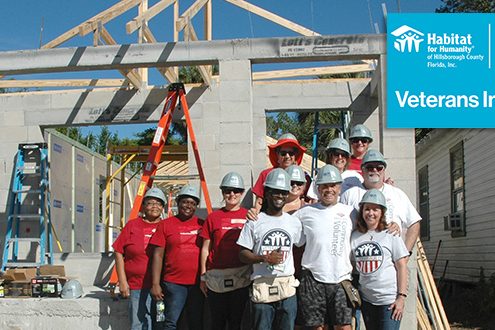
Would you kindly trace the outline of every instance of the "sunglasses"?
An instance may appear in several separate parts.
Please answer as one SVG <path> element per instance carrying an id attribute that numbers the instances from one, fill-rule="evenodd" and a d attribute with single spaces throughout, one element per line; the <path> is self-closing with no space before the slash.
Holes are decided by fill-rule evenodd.
<path id="1" fill-rule="evenodd" d="M 370 141 L 369 139 L 365 138 L 354 138 L 350 140 L 352 144 L 353 143 L 357 143 L 360 142 L 364 144 L 368 144 Z"/>
<path id="2" fill-rule="evenodd" d="M 269 194 L 274 195 L 279 195 L 285 197 L 289 195 L 289 192 L 284 190 L 274 189 L 270 189 L 268 192 Z"/>
<path id="3" fill-rule="evenodd" d="M 305 184 L 304 182 L 296 181 L 291 181 L 291 186 L 295 185 L 299 186 L 303 186 Z"/>
<path id="4" fill-rule="evenodd" d="M 385 166 L 383 165 L 366 165 L 364 166 L 366 170 L 370 171 L 374 169 L 375 169 L 380 172 L 380 171 L 384 170 Z"/>
<path id="5" fill-rule="evenodd" d="M 343 158 L 347 158 L 348 156 L 348 154 L 343 152 L 336 152 L 334 151 L 330 153 L 330 155 L 335 157 L 339 157 L 339 156 Z"/>
<path id="6" fill-rule="evenodd" d="M 278 153 L 279 155 L 284 156 L 288 155 L 291 156 L 291 157 L 296 155 L 296 152 L 295 151 L 281 150 Z"/>
<path id="7" fill-rule="evenodd" d="M 222 193 L 228 195 L 232 193 L 236 194 L 240 194 L 244 192 L 244 190 L 239 188 L 225 188 L 227 189 L 222 189 Z"/>

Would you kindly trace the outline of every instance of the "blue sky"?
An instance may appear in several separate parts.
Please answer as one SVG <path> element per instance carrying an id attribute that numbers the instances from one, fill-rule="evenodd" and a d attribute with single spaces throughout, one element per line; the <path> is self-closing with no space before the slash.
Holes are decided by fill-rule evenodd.
<path id="1" fill-rule="evenodd" d="M 400 1 L 368 0 L 250 0 L 251 3 L 270 11 L 323 35 L 375 33 L 374 23 L 378 24 L 381 33 L 385 33 L 385 27 L 381 3 L 385 4 L 388 12 L 398 12 L 398 2 L 401 12 L 432 12 L 443 3 L 439 0 L 404 0 Z M 42 44 L 46 43 L 75 26 L 116 3 L 116 0 L 66 0 L 32 1 L 21 0 L 4 3 L 0 16 L 0 51 L 39 48 L 41 25 L 43 21 Z M 222 0 L 213 0 L 213 39 L 252 38 L 294 36 L 295 33 Z M 137 8 L 134 8 L 106 25 L 106 27 L 119 44 L 134 43 L 137 39 L 137 33 L 129 35 L 125 34 L 125 24 L 137 15 Z M 169 7 L 150 22 L 151 29 L 160 42 L 172 41 L 172 7 Z M 118 72 L 85 72 L 17 77 L 20 79 L 65 78 L 88 78 L 92 77 L 121 78 Z M 129 125 L 125 126 L 110 126 L 112 131 L 117 131 L 120 136 L 132 136 L 133 132 L 142 130 L 150 125 Z M 59 47 L 92 45 L 92 34 L 85 37 L 77 36 Z M 193 21 L 196 30 L 200 38 L 202 37 L 202 24 L 203 16 L 201 11 Z M 166 83 L 152 70 L 150 74 L 150 84 L 162 84 Z M 180 13 L 192 4 L 194 0 L 180 0 Z M 149 0 L 150 7 L 159 0 Z"/>

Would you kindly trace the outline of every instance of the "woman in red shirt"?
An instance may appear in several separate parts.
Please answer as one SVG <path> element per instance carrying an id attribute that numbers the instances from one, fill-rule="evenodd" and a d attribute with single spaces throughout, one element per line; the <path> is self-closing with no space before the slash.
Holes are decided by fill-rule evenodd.
<path id="1" fill-rule="evenodd" d="M 225 203 L 224 207 L 211 213 L 206 220 L 200 235 L 203 239 L 200 262 L 201 270 L 201 278 L 200 287 L 203 293 L 207 297 L 211 313 L 212 329 L 225 330 L 228 323 L 228 329 L 235 330 L 241 329 L 241 322 L 244 309 L 249 296 L 249 291 L 251 267 L 242 263 L 239 259 L 240 247 L 235 243 L 246 220 L 247 209 L 241 207 L 241 201 L 244 190 L 244 183 L 242 178 L 238 173 L 230 172 L 223 177 L 220 187 Z"/>
<path id="2" fill-rule="evenodd" d="M 306 148 L 300 145 L 296 137 L 290 133 L 286 133 L 281 135 L 276 144 L 270 145 L 268 146 L 269 150 L 269 159 L 273 167 L 264 170 L 260 173 L 256 182 L 252 189 L 252 191 L 256 197 L 255 207 L 258 212 L 261 208 L 261 206 L 263 199 L 264 183 L 269 173 L 275 168 L 280 168 L 285 169 L 292 165 L 301 165 Z"/>
<path id="3" fill-rule="evenodd" d="M 161 222 L 149 243 L 155 245 L 152 264 L 152 283 L 151 294 L 154 300 L 158 301 L 163 300 L 165 307 L 165 314 L 164 329 L 176 329 L 178 320 L 185 307 L 187 313 L 188 329 L 193 330 L 201 330 L 203 326 L 203 309 L 204 297 L 199 288 L 199 260 L 201 247 L 199 233 L 203 224 L 203 220 L 194 215 L 200 200 L 198 191 L 194 186 L 187 185 L 182 188 L 177 197 L 178 212 L 176 216 L 170 217 Z"/>
<path id="4" fill-rule="evenodd" d="M 119 283 L 119 288 L 121 296 L 125 298 L 131 297 L 129 304 L 130 310 L 131 330 L 152 330 L 150 287 L 151 289 L 151 267 L 152 247 L 148 244 L 160 221 L 165 203 L 165 197 L 162 191 L 158 188 L 152 188 L 146 192 L 143 200 L 142 211 L 142 217 L 128 221 L 113 245 L 115 256 L 116 267 Z"/>

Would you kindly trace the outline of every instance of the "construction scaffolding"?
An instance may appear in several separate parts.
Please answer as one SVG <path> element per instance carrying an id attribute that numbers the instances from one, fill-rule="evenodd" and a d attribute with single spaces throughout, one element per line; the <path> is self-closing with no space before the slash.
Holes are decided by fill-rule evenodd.
<path id="1" fill-rule="evenodd" d="M 112 186 L 118 184 L 122 192 L 127 191 L 129 201 L 135 200 L 135 191 L 129 189 L 127 184 L 134 178 L 140 175 L 142 168 L 142 164 L 134 171 L 130 177 L 125 177 L 130 163 L 145 163 L 150 152 L 151 146 L 112 146 L 110 145 L 107 150 L 107 173 L 105 189 L 105 209 L 103 221 L 106 228 L 106 236 L 109 237 L 108 229 L 113 228 L 119 230 L 124 227 L 127 219 L 124 211 L 126 207 L 125 202 L 126 199 L 123 193 L 120 194 L 118 200 L 112 199 Z M 156 175 L 154 177 L 156 186 L 160 187 L 166 193 L 176 191 L 189 180 L 198 179 L 198 175 L 188 175 L 188 156 L 187 145 L 169 145 L 163 151 Z M 111 205 L 117 205 L 120 209 L 120 216 L 118 220 L 119 225 L 115 227 L 115 220 L 113 216 Z M 120 157 L 120 161 L 121 165 L 113 170 L 112 164 L 117 156 Z M 107 242 L 107 250 L 108 252 L 110 242 Z"/>

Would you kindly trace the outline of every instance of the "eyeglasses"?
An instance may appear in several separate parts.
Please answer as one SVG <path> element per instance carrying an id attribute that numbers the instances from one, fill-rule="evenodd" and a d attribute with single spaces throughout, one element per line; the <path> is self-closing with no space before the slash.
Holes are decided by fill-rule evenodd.
<path id="1" fill-rule="evenodd" d="M 268 192 L 269 194 L 274 195 L 279 195 L 285 197 L 289 195 L 289 192 L 284 190 L 274 189 L 270 189 Z"/>
<path id="2" fill-rule="evenodd" d="M 364 166 L 365 169 L 369 171 L 373 170 L 374 169 L 375 169 L 380 172 L 380 171 L 384 170 L 385 166 L 383 165 L 378 165 L 368 164 Z"/>
<path id="3" fill-rule="evenodd" d="M 299 186 L 303 186 L 305 183 L 306 182 L 295 181 L 291 181 L 291 186 L 295 185 Z"/>
<path id="4" fill-rule="evenodd" d="M 352 144 L 353 143 L 357 143 L 360 142 L 364 144 L 366 144 L 370 143 L 370 140 L 366 138 L 354 138 L 350 140 Z"/>
<path id="5" fill-rule="evenodd" d="M 150 207 L 162 207 L 163 205 L 162 203 L 158 202 L 147 202 L 146 201 L 145 206 Z"/>
<path id="6" fill-rule="evenodd" d="M 348 154 L 344 152 L 340 152 L 332 151 L 330 154 L 330 155 L 335 157 L 339 157 L 339 156 L 343 158 L 347 158 L 348 156 Z"/>
<path id="7" fill-rule="evenodd" d="M 240 194 L 244 192 L 244 190 L 239 188 L 224 188 L 226 189 L 222 189 L 222 193 L 228 195 L 232 193 L 236 194 Z"/>
<path id="8" fill-rule="evenodd" d="M 283 157 L 287 155 L 291 156 L 291 157 L 296 155 L 296 152 L 292 150 L 293 151 L 287 150 L 279 150 L 279 155 L 283 156 Z"/>

